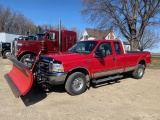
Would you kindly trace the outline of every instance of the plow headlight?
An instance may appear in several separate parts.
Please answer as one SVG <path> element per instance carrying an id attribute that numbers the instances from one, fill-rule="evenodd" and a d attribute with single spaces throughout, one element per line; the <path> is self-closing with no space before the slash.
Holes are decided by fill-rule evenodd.
<path id="1" fill-rule="evenodd" d="M 49 71 L 52 72 L 64 72 L 64 68 L 62 64 L 50 62 L 49 65 Z"/>

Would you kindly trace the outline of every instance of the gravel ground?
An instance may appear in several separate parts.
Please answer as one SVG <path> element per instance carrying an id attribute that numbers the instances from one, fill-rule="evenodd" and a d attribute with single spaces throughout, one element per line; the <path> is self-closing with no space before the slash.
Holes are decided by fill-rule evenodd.
<path id="1" fill-rule="evenodd" d="M 0 88 L 0 119 L 3 120 L 160 120 L 160 69 L 146 69 L 145 74 L 141 80 L 136 80 L 131 78 L 127 78 L 121 79 L 119 83 L 107 84 L 108 83 L 99 85 L 95 88 L 92 87 L 84 93 L 80 95 L 76 96 L 71 96 L 66 93 L 64 86 L 60 86 L 54 87 L 52 92 L 48 93 L 45 93 L 36 89 L 32 89 L 25 97 L 19 98 L 15 98 L 10 89 L 6 81 L 3 76 L 12 69 L 12 64 L 9 60 L 0 58 L 0 83 L 1 87 Z"/>

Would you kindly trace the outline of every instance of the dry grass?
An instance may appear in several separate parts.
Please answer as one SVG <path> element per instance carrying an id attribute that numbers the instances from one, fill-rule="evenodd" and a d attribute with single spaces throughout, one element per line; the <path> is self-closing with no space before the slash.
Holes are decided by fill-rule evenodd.
<path id="1" fill-rule="evenodd" d="M 149 67 L 150 68 L 156 69 L 160 69 L 160 55 L 152 55 L 152 58 L 151 56 L 152 61 Z"/>

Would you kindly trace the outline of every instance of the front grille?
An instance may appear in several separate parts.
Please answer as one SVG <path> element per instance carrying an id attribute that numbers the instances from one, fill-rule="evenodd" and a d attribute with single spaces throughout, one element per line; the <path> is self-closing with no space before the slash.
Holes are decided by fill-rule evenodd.
<path id="1" fill-rule="evenodd" d="M 39 68 L 46 71 L 47 70 L 49 70 L 49 64 L 46 62 L 39 62 Z"/>
<path id="2" fill-rule="evenodd" d="M 44 71 L 47 72 L 49 72 L 49 65 L 50 61 L 54 60 L 52 59 L 47 57 L 41 56 L 39 60 L 39 68 Z"/>
<path id="3" fill-rule="evenodd" d="M 43 62 L 39 62 L 39 66 L 42 70 L 43 69 L 47 70 L 49 67 L 48 68 L 48 63 Z"/>

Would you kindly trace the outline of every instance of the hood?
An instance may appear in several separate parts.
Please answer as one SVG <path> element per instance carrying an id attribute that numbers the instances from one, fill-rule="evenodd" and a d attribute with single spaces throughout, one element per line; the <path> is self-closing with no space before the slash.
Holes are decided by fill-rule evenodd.
<path id="1" fill-rule="evenodd" d="M 52 58 L 56 60 L 65 62 L 69 62 L 77 60 L 87 59 L 88 55 L 86 55 L 78 53 L 63 52 L 62 53 L 60 52 L 58 53 L 46 54 L 43 56 L 47 57 Z"/>

